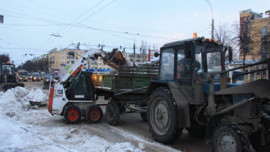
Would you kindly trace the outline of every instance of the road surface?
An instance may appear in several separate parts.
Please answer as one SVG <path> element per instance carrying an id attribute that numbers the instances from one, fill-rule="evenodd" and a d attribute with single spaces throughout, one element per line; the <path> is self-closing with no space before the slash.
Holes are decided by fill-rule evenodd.
<path id="1" fill-rule="evenodd" d="M 143 138 L 150 143 L 144 143 L 147 151 L 168 151 L 167 147 L 186 152 L 207 152 L 211 151 L 210 145 L 207 145 L 205 140 L 201 139 L 195 138 L 189 135 L 186 130 L 183 130 L 183 133 L 179 139 L 175 142 L 173 144 L 167 145 L 155 142 L 151 136 L 150 132 L 149 132 L 147 123 L 142 121 L 139 113 L 125 113 L 120 116 L 120 124 L 117 126 L 111 126 L 107 124 L 105 116 L 101 123 L 95 124 L 90 124 L 96 127 L 89 127 L 89 124 L 85 122 L 79 123 L 76 127 L 85 129 L 93 133 L 93 132 L 102 137 L 110 141 L 120 142 L 124 142 L 127 140 L 135 145 L 139 143 L 138 142 L 136 137 Z M 62 124 L 67 125 L 62 117 L 56 117 L 45 123 L 44 125 L 60 125 Z M 29 89 L 34 88 L 43 88 L 43 81 L 37 82 L 27 81 L 29 82 L 25 82 L 25 87 Z M 128 137 L 123 134 L 123 132 L 134 134 L 134 137 Z M 46 93 L 49 93 L 49 91 L 45 89 L 42 90 Z M 98 102 L 106 102 L 100 98 Z M 156 146 L 153 146 L 152 142 L 157 143 Z M 105 113 L 105 107 L 102 107 L 103 112 Z"/>

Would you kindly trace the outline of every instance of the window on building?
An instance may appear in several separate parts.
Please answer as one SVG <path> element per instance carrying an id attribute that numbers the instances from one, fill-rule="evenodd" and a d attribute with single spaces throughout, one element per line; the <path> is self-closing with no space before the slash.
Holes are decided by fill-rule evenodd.
<path id="1" fill-rule="evenodd" d="M 267 27 L 263 27 L 262 29 L 261 27 L 261 37 L 263 37 L 267 35 Z"/>

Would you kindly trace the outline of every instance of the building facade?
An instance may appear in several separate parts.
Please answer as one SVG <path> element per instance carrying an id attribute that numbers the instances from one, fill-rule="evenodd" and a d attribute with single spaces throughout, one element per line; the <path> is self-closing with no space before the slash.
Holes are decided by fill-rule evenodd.
<path id="1" fill-rule="evenodd" d="M 268 58 L 270 57 L 270 15 L 268 10 L 264 13 L 269 16 L 263 18 L 263 13 L 258 13 L 254 12 L 250 9 L 246 10 L 240 11 L 240 59 L 251 60 L 259 60 L 263 59 Z"/>
<path id="2" fill-rule="evenodd" d="M 55 72 L 56 71 L 60 71 L 60 52 L 55 48 L 56 49 L 52 49 L 47 55 L 48 60 L 49 64 L 49 73 Z"/>
<path id="3" fill-rule="evenodd" d="M 75 63 L 85 54 L 88 49 L 80 49 L 78 46 L 74 48 L 67 48 L 57 51 L 57 49 L 56 48 L 50 51 L 47 56 L 49 64 L 49 73 L 55 72 L 59 72 L 60 76 L 61 75 L 65 74 L 70 67 Z M 105 64 L 104 63 L 101 57 L 96 58 L 98 59 L 91 59 L 89 60 L 89 64 L 84 67 L 84 69 L 88 69 L 93 71 L 109 71 L 113 69 L 113 68 Z M 148 60 L 148 56 L 146 53 L 145 55 L 139 54 L 135 54 L 135 58 L 133 53 L 126 53 L 123 50 L 123 54 L 127 61 L 131 63 L 131 66 L 134 60 L 137 64 Z"/>

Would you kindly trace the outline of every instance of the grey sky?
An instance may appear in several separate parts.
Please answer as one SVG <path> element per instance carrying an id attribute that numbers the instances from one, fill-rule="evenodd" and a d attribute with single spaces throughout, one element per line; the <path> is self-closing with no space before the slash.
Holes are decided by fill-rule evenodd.
<path id="1" fill-rule="evenodd" d="M 188 1 L 182 0 L 100 0 L 42 0 L 0 0 L 0 14 L 5 16 L 4 24 L 0 24 L 0 53 L 8 53 L 17 66 L 29 59 L 48 53 L 48 51 L 54 48 L 62 49 L 68 46 L 72 43 L 77 43 L 86 44 L 85 47 L 92 47 L 96 48 L 98 44 L 105 44 L 105 50 L 109 51 L 114 47 L 122 46 L 130 49 L 135 41 L 138 46 L 141 45 L 141 41 L 146 41 L 149 46 L 155 45 L 159 47 L 166 42 L 192 37 L 192 32 L 197 32 L 199 36 L 210 37 L 211 10 L 206 0 L 192 0 Z M 226 24 L 230 25 L 239 21 L 239 11 L 247 9 L 251 9 L 256 12 L 263 13 L 270 8 L 270 0 L 228 0 L 224 1 L 218 0 L 209 0 L 212 4 L 215 22 L 216 26 Z"/>

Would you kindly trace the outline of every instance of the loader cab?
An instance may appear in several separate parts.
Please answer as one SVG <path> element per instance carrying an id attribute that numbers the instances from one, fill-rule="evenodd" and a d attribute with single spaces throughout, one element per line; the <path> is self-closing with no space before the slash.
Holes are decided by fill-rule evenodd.
<path id="1" fill-rule="evenodd" d="M 213 41 L 203 38 L 195 38 L 186 40 L 174 42 L 166 44 L 161 48 L 160 59 L 159 81 L 175 81 L 179 84 L 184 85 L 188 85 L 190 86 L 196 83 L 202 82 L 206 82 L 210 74 L 214 72 L 219 72 L 222 70 L 221 66 L 223 55 L 222 57 L 223 46 Z M 219 80 L 219 74 L 214 78 Z"/>
<path id="2" fill-rule="evenodd" d="M 65 82 L 64 83 L 64 87 L 66 91 L 65 94 L 66 92 L 67 99 L 72 100 L 94 100 L 94 89 L 91 77 L 91 73 L 85 71 L 81 71 L 72 77 L 72 76 Z"/>

